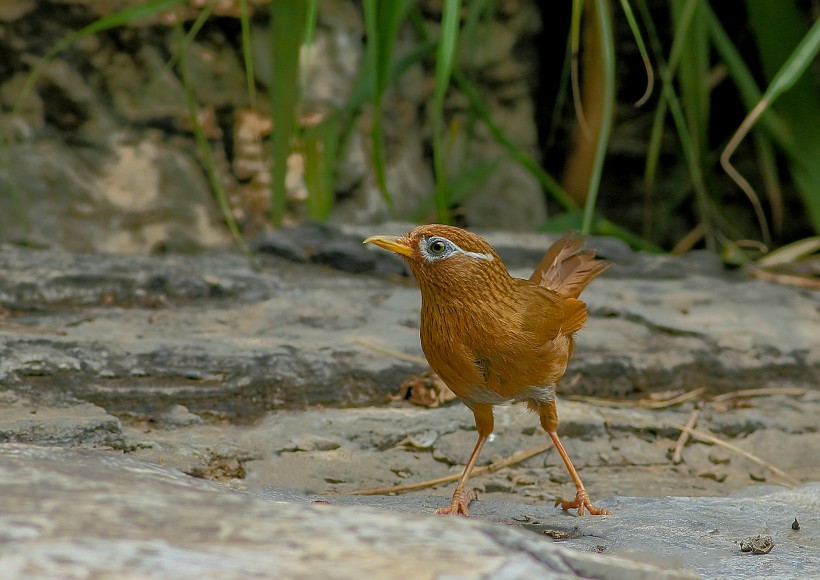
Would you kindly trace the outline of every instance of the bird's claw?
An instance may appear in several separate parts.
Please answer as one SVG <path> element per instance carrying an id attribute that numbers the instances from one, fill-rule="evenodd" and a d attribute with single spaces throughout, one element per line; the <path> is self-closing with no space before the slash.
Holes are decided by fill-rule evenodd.
<path id="1" fill-rule="evenodd" d="M 583 515 L 586 509 L 591 515 L 611 515 L 612 511 L 598 507 L 592 504 L 588 494 L 585 489 L 578 490 L 574 501 L 570 501 L 560 498 L 556 499 L 554 506 L 556 507 L 560 505 L 563 510 L 567 511 L 570 509 L 577 508 L 579 517 Z"/>
<path id="2" fill-rule="evenodd" d="M 435 513 L 439 515 L 460 515 L 465 517 L 469 516 L 468 506 L 473 500 L 477 499 L 477 494 L 475 491 L 465 492 L 462 490 L 457 490 L 454 494 L 450 505 L 447 507 L 437 509 Z"/>

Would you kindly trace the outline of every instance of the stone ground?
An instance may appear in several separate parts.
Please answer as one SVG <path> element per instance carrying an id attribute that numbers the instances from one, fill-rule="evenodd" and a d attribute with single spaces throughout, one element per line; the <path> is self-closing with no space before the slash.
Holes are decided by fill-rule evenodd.
<path id="1" fill-rule="evenodd" d="M 365 489 L 412 483 L 460 473 L 476 439 L 471 413 L 459 403 L 439 409 L 427 409 L 404 402 L 382 407 L 355 409 L 320 409 L 275 412 L 246 427 L 199 423 L 169 428 L 130 424 L 122 427 L 133 456 L 168 465 L 242 489 L 257 491 L 271 487 L 294 489 L 313 494 L 344 494 Z M 698 428 L 729 442 L 788 473 L 791 480 L 735 452 L 710 443 L 690 442 L 682 451 L 682 463 L 674 464 L 669 457 L 680 432 L 674 426 L 687 423 L 692 404 L 666 410 L 620 409 L 563 401 L 559 408 L 566 446 L 594 498 L 607 496 L 724 495 L 760 482 L 783 484 L 820 480 L 820 464 L 805 457 L 820 457 L 820 438 L 816 433 L 820 396 L 816 391 L 799 397 L 769 396 L 745 402 L 742 407 L 729 410 L 709 406 L 699 415 Z M 545 452 L 496 473 L 475 477 L 471 483 L 483 499 L 520 501 L 549 507 L 557 496 L 573 496 L 573 488 L 558 455 L 550 446 Z M 496 435 L 483 452 L 480 465 L 545 445 L 546 439 L 536 419 L 521 406 L 497 408 Z M 455 483 L 437 485 L 432 492 L 441 495 L 443 506 Z M 409 492 L 429 496 L 430 488 Z"/>
<path id="2" fill-rule="evenodd" d="M 103 454 L 180 471 L 259 496 L 298 502 L 320 495 L 334 504 L 361 500 L 382 508 L 428 511 L 447 503 L 453 482 L 382 500 L 344 495 L 355 491 L 413 483 L 460 472 L 476 437 L 470 412 L 457 401 L 434 409 L 388 399 L 405 379 L 424 371 L 417 335 L 418 293 L 395 258 L 361 247 L 363 233 L 310 226 L 271 234 L 255 242 L 257 270 L 243 256 L 217 251 L 198 256 L 85 255 L 4 245 L 0 262 L 0 441 L 74 448 L 111 448 Z M 820 414 L 820 302 L 812 291 L 746 279 L 741 272 L 726 272 L 707 254 L 677 259 L 636 254 L 611 239 L 590 242 L 618 265 L 583 293 L 591 312 L 559 398 L 560 433 L 594 500 L 618 512 L 604 524 L 611 552 L 659 553 L 645 538 L 630 545 L 623 518 L 670 518 L 685 503 L 732 520 L 731 544 L 739 533 L 775 535 L 776 548 L 767 557 L 767 577 L 790 577 L 782 543 L 805 540 L 817 549 L 816 522 L 805 520 L 817 506 L 817 487 L 791 497 L 776 518 L 766 499 L 756 499 L 758 512 L 738 521 L 733 498 L 754 496 L 748 486 L 806 484 L 820 481 L 818 421 Z M 574 493 L 553 449 L 472 480 L 479 494 L 474 518 L 492 520 L 493 506 L 504 506 L 508 524 L 527 529 L 535 520 L 596 527 L 589 518 L 570 520 L 551 506 L 555 497 Z M 483 451 L 482 465 L 546 444 L 535 418 L 520 407 L 497 408 L 496 435 Z M 513 272 L 525 277 L 548 242 L 541 236 L 497 235 L 489 237 Z M 717 555 L 706 550 L 698 563 L 678 556 L 688 550 L 682 527 L 675 560 L 662 559 L 664 569 L 682 566 L 718 578 Z M 698 435 L 683 446 L 679 463 L 670 458 L 681 429 L 694 416 Z M 781 531 L 796 517 L 805 524 L 803 536 Z M 705 517 L 694 529 L 709 533 L 713 516 Z M 565 542 L 574 550 L 595 551 L 593 544 Z M 803 572 L 820 574 L 814 559 Z M 689 500 L 651 500 L 675 495 Z M 511 520 L 518 509 L 528 520 Z M 590 396 L 616 399 L 603 404 Z M 663 402 L 683 395 L 678 405 Z"/>

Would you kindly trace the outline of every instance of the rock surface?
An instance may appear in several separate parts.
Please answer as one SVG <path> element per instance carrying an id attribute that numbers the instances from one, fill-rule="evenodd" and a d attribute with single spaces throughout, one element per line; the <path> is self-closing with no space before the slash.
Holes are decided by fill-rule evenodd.
<path id="1" fill-rule="evenodd" d="M 820 573 L 817 545 L 820 540 L 820 484 L 795 489 L 763 488 L 726 498 L 609 498 L 599 502 L 615 511 L 615 516 L 576 518 L 548 508 L 501 502 L 473 502 L 471 520 L 431 516 L 435 499 L 419 497 L 315 498 L 272 489 L 261 496 L 239 492 L 189 477 L 169 468 L 102 451 L 58 449 L 13 444 L 0 447 L 0 567 L 4 578 L 169 577 L 239 578 L 243 577 L 358 578 L 369 574 L 384 578 L 528 578 L 693 578 L 700 574 L 707 578 L 812 577 Z M 746 536 L 769 535 L 775 546 L 767 555 L 742 554 L 739 544 Z M 790 526 L 796 512 L 801 522 L 799 531 Z"/>
<path id="2" fill-rule="evenodd" d="M 100 474 L 128 488 L 140 488 L 139 479 L 156 477 L 221 498 L 208 513 L 211 522 L 234 521 L 233 502 L 249 502 L 248 513 L 291 521 L 300 513 L 248 494 L 298 501 L 324 495 L 335 504 L 352 501 L 341 494 L 459 474 L 475 439 L 472 415 L 458 402 L 432 410 L 388 399 L 405 379 L 424 370 L 418 340 L 418 292 L 395 257 L 361 246 L 364 234 L 403 232 L 403 226 L 390 225 L 365 232 L 312 226 L 279 231 L 256 240 L 255 270 L 243 256 L 221 250 L 198 256 L 87 255 L 6 245 L 0 250 L 0 443 L 21 462 L 49 463 L 54 477 Z M 652 554 L 663 568 L 683 566 L 717 578 L 722 557 L 775 577 L 784 574 L 796 553 L 786 542 L 816 547 L 815 522 L 805 515 L 817 501 L 816 485 L 757 500 L 722 498 L 756 483 L 803 484 L 820 481 L 820 465 L 805 458 L 820 456 L 818 370 L 820 359 L 818 300 L 810 291 L 747 280 L 701 254 L 673 260 L 634 253 L 610 239 L 590 242 L 618 265 L 583 293 L 592 313 L 559 396 L 560 433 L 594 500 L 619 511 L 615 520 L 568 519 L 549 507 L 555 497 L 572 495 L 572 487 L 552 448 L 470 482 L 481 493 L 474 515 L 540 531 L 544 525 L 560 534 L 583 524 L 585 532 L 563 543 L 581 550 Z M 118 510 L 145 531 L 117 538 L 117 566 L 131 560 L 173 574 L 188 565 L 195 574 L 227 554 L 174 543 L 134 508 Z M 484 449 L 482 465 L 543 445 L 546 439 L 533 416 L 516 406 L 496 409 L 496 434 Z M 544 236 L 489 235 L 513 272 L 524 277 L 548 244 Z M 40 562 L 97 562 L 97 540 L 80 535 L 38 544 Z M 431 511 L 447 502 L 454 482 L 400 496 L 355 500 L 382 508 Z M 539 570 L 544 561 L 529 548 L 488 565 L 487 570 Z M 726 551 L 732 542 L 759 535 L 772 535 L 775 549 L 761 556 Z M 690 439 L 676 464 L 670 453 L 687 421 L 713 440 Z M 23 537 L 51 527 L 47 516 L 9 519 Z M 2 559 L 22 575 L 35 569 L 16 551 L 3 552 Z M 482 533 L 491 555 L 522 543 Z M 156 501 L 127 496 L 157 512 L 173 502 L 162 488 Z M 14 442 L 75 448 L 106 447 L 113 451 L 32 450 Z M 802 523 L 801 534 L 783 536 L 779 512 Z M 177 529 L 180 541 L 200 542 L 199 522 Z M 72 517 L 72 508 L 33 494 L 28 499 Z M 675 540 L 668 545 L 655 537 L 657 520 L 667 522 Z M 245 495 L 166 470 L 161 465 L 245 491 Z M 712 531 L 715 551 L 704 551 L 694 536 Z M 268 560 L 248 556 L 249 567 L 264 576 Z M 669 406 L 657 398 L 689 393 L 689 399 Z M 22 483 L 15 494 L 52 492 Z M 246 573 L 236 558 L 225 575 Z M 70 487 L 95 490 L 95 477 Z M 593 401 L 584 395 L 618 397 L 614 402 Z M 703 552 L 704 562 L 690 564 L 689 555 Z M 303 533 L 309 535 L 322 526 L 311 523 Z M 393 525 L 379 519 L 373 530 Z"/>
<path id="3" fill-rule="evenodd" d="M 411 283 L 399 285 L 375 276 L 354 276 L 333 269 L 272 258 L 257 273 L 242 256 L 217 251 L 198 256 L 125 257 L 120 255 L 85 255 L 4 245 L 0 257 L 0 306 L 10 311 L 0 327 L 0 384 L 29 386 L 60 375 L 58 390 L 113 411 L 151 413 L 151 406 L 179 403 L 196 412 L 245 419 L 268 410 L 310 404 L 339 405 L 381 402 L 410 371 L 423 369 L 374 349 L 373 345 L 420 357 L 417 327 L 420 295 Z M 814 387 L 820 378 L 819 314 L 816 297 L 809 291 L 743 279 L 741 275 L 714 271 L 714 266 L 637 254 L 610 242 L 592 243 L 617 261 L 619 265 L 583 293 L 592 317 L 582 333 L 565 382 L 580 376 L 573 393 L 613 396 L 704 386 L 714 391 L 771 386 Z M 399 269 L 395 258 L 360 246 L 361 234 L 342 235 L 331 230 L 320 238 L 316 228 L 290 230 L 286 243 L 259 242 L 266 251 L 358 272 Z M 548 242 L 542 235 L 530 251 L 521 241 L 509 251 L 503 236 L 496 243 L 515 274 L 525 276 Z"/>
<path id="4" fill-rule="evenodd" d="M 815 483 L 794 489 L 767 486 L 745 489 L 725 498 L 707 497 L 627 497 L 607 498 L 597 503 L 613 511 L 613 515 L 605 517 L 573 517 L 546 506 L 529 506 L 504 502 L 472 502 L 470 515 L 477 520 L 494 522 L 527 530 L 553 539 L 557 545 L 581 551 L 613 555 L 670 569 L 679 568 L 696 572 L 705 578 L 814 578 L 820 576 L 820 518 L 816 510 L 820 497 L 820 484 Z M 328 501 L 343 505 L 353 504 L 412 513 L 430 511 L 431 498 L 363 497 L 303 497 L 286 491 L 271 489 L 264 494 L 268 498 L 292 501 Z M 774 547 L 766 554 L 743 553 L 742 546 L 745 538 L 771 538 Z M 797 518 L 799 530 L 792 529 Z"/>
<path id="5" fill-rule="evenodd" d="M 229 242 L 209 176 L 211 170 L 229 201 L 233 215 L 246 231 L 265 227 L 271 207 L 271 117 L 264 105 L 255 106 L 246 79 L 245 62 L 256 63 L 251 75 L 258 104 L 268 102 L 272 90 L 269 1 L 220 2 L 204 10 L 198 5 L 147 7 L 140 19 L 124 13 L 139 2 L 108 3 L 95 0 L 55 0 L 48 5 L 28 0 L 5 0 L 0 7 L 0 34 L 6 71 L 0 78 L 0 131 L 4 136 L 0 167 L 0 241 L 46 245 L 78 251 L 157 252 L 198 250 Z M 338 163 L 330 170 L 337 178 L 321 195 L 308 190 L 307 144 L 294 148 L 287 162 L 288 217 L 316 216 L 315 199 L 329 194 L 337 221 L 367 223 L 395 214 L 406 218 L 433 211 L 434 172 L 429 152 L 432 141 L 433 72 L 419 57 L 423 44 L 405 19 L 394 54 L 406 63 L 400 76 L 389 82 L 383 98 L 384 166 L 395 208 L 389 209 L 377 186 L 370 153 L 371 107 L 362 106 L 361 80 L 365 49 L 364 17 L 360 2 L 342 0 L 320 4 L 311 42 L 302 47 L 300 126 L 305 129 L 330 118 L 345 120 L 318 132 L 318 150 L 338 150 Z M 483 107 L 516 147 L 539 158 L 534 93 L 538 71 L 535 41 L 541 22 L 537 1 L 517 0 L 509 8 L 490 11 L 469 59 L 459 64 L 482 96 Z M 445 121 L 459 137 L 458 147 L 448 147 L 448 163 L 459 204 L 468 193 L 474 197 L 461 211 L 474 224 L 530 230 L 546 220 L 546 204 L 537 180 L 504 152 L 485 128 L 455 129 L 476 124 L 461 92 L 453 89 L 447 99 Z M 176 47 L 174 22 L 197 23 L 198 33 L 185 41 L 184 59 Z M 187 91 L 196 99 L 196 117 L 210 149 L 201 151 L 192 123 Z M 80 30 L 110 16 L 120 24 L 74 38 Z M 435 3 L 418 12 L 435 30 L 442 20 Z M 244 54 L 240 11 L 252 21 L 248 55 Z M 168 61 L 185 64 L 185 75 Z M 475 175 L 486 175 L 479 189 Z"/>
<path id="6" fill-rule="evenodd" d="M 170 469 L 103 452 L 8 445 L 0 448 L 0 564 L 4 578 L 170 577 L 179 578 L 326 578 L 472 578 L 485 576 L 497 578 L 551 577 L 556 578 L 691 578 L 693 574 L 623 559 L 568 550 L 525 532 L 476 520 L 450 519 L 328 505 L 297 505 L 253 496 L 194 479 Z"/>

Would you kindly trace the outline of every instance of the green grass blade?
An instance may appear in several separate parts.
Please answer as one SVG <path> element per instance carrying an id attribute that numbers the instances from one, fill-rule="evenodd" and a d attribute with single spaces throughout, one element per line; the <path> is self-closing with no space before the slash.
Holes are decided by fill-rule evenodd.
<path id="1" fill-rule="evenodd" d="M 355 115 L 367 101 L 372 102 L 375 88 L 375 79 L 372 71 L 368 69 L 361 72 L 356 83 L 344 105 L 331 114 L 338 115 Z M 419 43 L 406 53 L 392 62 L 388 78 L 388 85 L 392 85 L 412 66 L 433 54 L 436 48 L 436 43 L 429 41 Z"/>
<path id="2" fill-rule="evenodd" d="M 750 185 L 731 164 L 730 158 L 739 145 L 757 121 L 772 104 L 798 81 L 805 71 L 814 61 L 820 51 L 820 19 L 801 40 L 784 64 L 780 68 L 765 92 L 762 98 L 743 121 L 721 155 L 721 165 L 752 200 L 754 192 Z M 809 160 L 799 159 L 798 167 L 800 171 L 795 174 L 795 178 L 799 185 L 806 187 L 808 192 L 804 199 L 815 229 L 820 231 L 820 198 L 817 194 L 820 186 L 820 171 L 817 167 L 817 156 Z"/>
<path id="3" fill-rule="evenodd" d="M 255 79 L 253 54 L 251 20 L 251 11 L 248 5 L 248 0 L 240 0 L 241 43 L 249 103 L 252 110 L 258 110 L 256 96 L 256 84 Z"/>
<path id="4" fill-rule="evenodd" d="M 552 196 L 564 209 L 569 210 L 578 209 L 577 205 L 561 186 L 556 179 L 543 169 L 539 163 L 520 147 L 514 144 L 501 127 L 495 122 L 488 107 L 481 97 L 475 86 L 463 73 L 456 69 L 453 73 L 453 79 L 455 84 L 468 100 L 472 109 L 486 126 L 495 139 L 511 157 L 537 179 L 540 185 L 549 192 Z"/>
<path id="5" fill-rule="evenodd" d="M 447 177 L 445 163 L 443 115 L 444 101 L 449 85 L 455 59 L 458 40 L 461 5 L 461 0 L 443 0 L 442 22 L 436 57 L 435 86 L 433 108 L 433 145 L 434 167 L 436 182 L 435 194 L 438 220 L 442 223 L 449 223 L 449 205 L 447 191 Z"/>
<path id="6" fill-rule="evenodd" d="M 378 92 L 378 78 L 379 44 L 380 39 L 379 28 L 379 4 L 378 0 L 363 0 L 363 13 L 366 37 L 365 52 L 365 57 L 367 65 L 366 72 L 370 73 L 366 78 L 370 81 L 369 94 L 375 96 Z"/>
<path id="7" fill-rule="evenodd" d="M 408 8 L 408 0 L 395 0 L 397 1 L 379 3 L 378 19 L 379 29 L 379 49 L 377 65 L 378 78 L 377 92 L 381 96 L 389 85 L 390 71 L 393 60 L 393 53 L 397 37 Z"/>
<path id="8" fill-rule="evenodd" d="M 393 2 L 380 2 L 376 0 L 365 0 L 364 5 L 365 26 L 367 38 L 366 49 L 366 60 L 368 65 L 363 72 L 365 82 L 361 85 L 367 88 L 366 93 L 370 95 L 373 107 L 371 134 L 371 153 L 377 186 L 391 216 L 395 214 L 394 204 L 387 187 L 385 169 L 382 121 L 383 112 L 382 105 L 382 98 L 389 82 L 393 59 L 393 50 L 400 26 L 409 5 L 408 0 L 397 0 Z"/>
<path id="9" fill-rule="evenodd" d="M 694 13 L 696 2 L 688 2 L 677 18 L 673 40 L 668 62 L 664 59 L 661 44 L 658 38 L 653 19 L 645 0 L 639 0 L 638 6 L 652 46 L 664 81 L 664 98 L 659 100 L 653 119 L 644 174 L 644 184 L 646 191 L 651 191 L 654 186 L 662 139 L 665 119 L 668 109 L 669 95 L 677 95 L 673 80 L 676 73 L 676 68 L 680 60 L 687 35 Z"/>
<path id="10" fill-rule="evenodd" d="M 209 0 L 199 13 L 190 28 L 184 36 L 183 45 L 187 46 L 193 41 L 212 13 L 215 5 L 215 0 Z M 178 59 L 181 58 L 181 54 L 179 53 L 173 55 L 166 64 L 166 69 L 171 70 L 176 67 Z"/>
<path id="11" fill-rule="evenodd" d="M 637 108 L 646 103 L 652 94 L 654 85 L 654 72 L 652 67 L 650 58 L 641 33 L 630 4 L 628 0 L 621 0 L 621 6 L 636 43 L 636 45 L 642 58 L 645 67 L 647 78 L 647 84 L 645 92 L 635 104 Z"/>
<path id="12" fill-rule="evenodd" d="M 780 111 L 767 107 L 754 127 L 761 127 L 789 157 L 792 164 L 791 173 L 811 217 L 814 227 L 818 228 L 817 216 L 820 212 L 815 206 L 820 203 L 817 194 L 820 189 L 820 171 L 815 159 L 820 158 L 820 140 L 813 128 L 820 125 L 820 114 L 817 103 L 812 95 L 817 91 L 810 85 L 806 88 L 798 87 L 809 95 L 800 99 L 800 103 L 794 108 L 788 100 L 778 105 Z M 706 5 L 709 21 L 709 28 L 712 41 L 737 88 L 747 110 L 751 112 L 763 96 L 751 72 L 714 13 Z M 779 26 L 771 31 L 765 30 L 772 18 L 757 18 L 763 21 L 759 25 L 756 37 L 775 35 L 766 41 L 766 46 L 773 44 L 784 44 L 783 38 L 795 39 L 801 36 L 803 30 L 791 30 L 786 33 Z M 777 3 L 778 15 L 789 6 Z M 776 226 L 778 219 L 773 213 L 772 220 Z M 767 191 L 773 191 L 771 186 L 767 186 Z M 762 46 L 760 51 L 769 51 Z M 793 46 L 794 42 L 786 44 Z"/>
<path id="13" fill-rule="evenodd" d="M 299 58 L 305 29 L 306 3 L 299 1 L 295 2 L 275 1 L 271 3 L 272 28 L 271 33 L 271 75 L 272 83 L 270 98 L 273 126 L 271 149 L 272 161 L 271 206 L 271 221 L 276 225 L 281 224 L 285 214 L 287 198 L 286 184 L 287 160 L 291 152 L 294 135 L 297 129 L 297 107 L 300 95 Z"/>
<path id="14" fill-rule="evenodd" d="M 305 181 L 308 192 L 308 210 L 310 218 L 316 220 L 325 220 L 329 217 L 333 207 L 336 160 L 341 134 L 341 124 L 338 118 L 330 116 L 318 125 L 304 130 L 302 134 L 302 149 L 305 162 Z"/>
<path id="15" fill-rule="evenodd" d="M 597 138 L 594 160 L 587 191 L 584 207 L 584 214 L 581 231 L 585 236 L 591 232 L 593 224 L 593 217 L 596 203 L 614 116 L 615 90 L 615 51 L 613 27 L 607 0 L 595 0 L 595 16 L 597 20 L 603 55 L 604 91 L 602 118 Z"/>
<path id="16" fill-rule="evenodd" d="M 784 207 L 782 190 L 774 145 L 771 139 L 761 131 L 754 131 L 753 135 L 759 170 L 764 183 L 764 188 L 768 197 L 771 225 L 777 235 L 782 234 L 784 222 Z"/>
<path id="17" fill-rule="evenodd" d="M 681 40 L 670 55 L 669 68 L 677 72 L 681 100 L 685 105 L 682 110 L 687 130 L 684 134 L 678 128 L 680 140 L 686 139 L 690 153 L 687 161 L 700 219 L 705 228 L 707 246 L 715 247 L 715 240 L 713 230 L 713 207 L 706 181 L 709 155 L 709 146 L 708 142 L 710 111 L 710 98 L 711 88 L 706 80 L 709 76 L 709 49 L 705 14 L 701 0 L 672 1 L 673 21 L 678 28 L 681 22 L 685 25 L 685 31 L 675 37 Z"/>
<path id="18" fill-rule="evenodd" d="M 312 46 L 315 36 L 318 13 L 318 0 L 306 0 L 306 8 L 303 43 L 308 47 Z M 301 69 L 300 81 L 304 87 L 307 80 L 307 74 L 310 68 L 312 55 L 312 51 L 308 49 L 305 53 Z"/>
<path id="19" fill-rule="evenodd" d="M 719 20 L 709 6 L 705 4 L 704 9 L 707 16 L 711 41 L 739 92 L 741 98 L 748 111 L 762 98 L 762 92 L 742 56 L 729 37 Z M 794 147 L 787 127 L 784 120 L 780 118 L 776 111 L 767 111 L 761 119 L 761 123 L 777 142 L 779 146 L 789 151 Z"/>
<path id="20" fill-rule="evenodd" d="M 640 0 L 638 5 L 658 66 L 658 71 L 661 78 L 662 96 L 654 117 L 650 143 L 648 148 L 644 182 L 648 195 L 653 186 L 659 155 L 664 118 L 668 108 L 676 130 L 695 196 L 699 213 L 707 235 L 707 245 L 714 248 L 714 237 L 711 232 L 712 220 L 718 218 L 716 206 L 709 197 L 704 171 L 706 134 L 701 134 L 708 119 L 708 93 L 704 94 L 703 77 L 698 78 L 696 71 L 704 69 L 703 47 L 689 47 L 688 43 L 704 42 L 703 31 L 692 33 L 691 29 L 698 18 L 703 19 L 697 12 L 699 0 L 673 3 L 675 27 L 673 40 L 668 63 L 665 59 L 651 16 L 645 2 Z M 675 88 L 674 75 L 682 60 L 693 58 L 693 62 L 686 65 L 689 69 L 682 75 L 682 86 L 693 101 L 693 111 L 688 111 L 690 101 L 686 100 L 687 108 L 683 106 Z M 705 20 L 698 25 L 705 27 Z"/>
<path id="21" fill-rule="evenodd" d="M 304 40 L 305 44 L 310 45 L 312 44 L 315 37 L 315 33 L 316 29 L 318 12 L 318 0 L 307 0 L 307 5 L 305 25 L 305 31 Z"/>
<path id="22" fill-rule="evenodd" d="M 492 19 L 496 6 L 496 0 L 473 0 L 465 6 L 466 14 L 460 35 L 460 45 L 470 47 L 475 46 L 481 41 L 478 36 L 479 28 L 482 23 L 486 24 Z M 462 50 L 458 52 L 460 57 L 466 57 L 467 68 L 472 68 L 473 58 L 475 51 L 466 51 Z"/>
<path id="23" fill-rule="evenodd" d="M 581 33 L 581 20 L 584 7 L 584 0 L 573 0 L 573 5 L 571 17 L 569 40 L 571 48 L 570 76 L 574 108 L 580 128 L 584 135 L 591 138 L 590 130 L 584 114 L 581 96 L 579 68 L 580 43 Z"/>
<path id="24" fill-rule="evenodd" d="M 253 263 L 252 255 L 234 218 L 217 170 L 212 150 L 199 119 L 198 107 L 186 64 L 185 52 L 186 40 L 181 26 L 178 22 L 175 28 L 176 49 L 178 54 L 177 67 L 180 73 L 190 120 L 198 150 L 207 174 L 211 186 L 215 194 L 226 224 L 234 239 L 251 262 Z"/>
<path id="25" fill-rule="evenodd" d="M 448 198 L 451 203 L 456 204 L 460 203 L 467 199 L 469 195 L 481 186 L 499 167 L 503 159 L 497 158 L 491 161 L 484 161 L 459 172 L 457 178 L 448 181 Z M 423 200 L 415 210 L 413 216 L 413 221 L 419 221 L 432 212 L 436 211 L 436 202 L 435 191 L 433 194 Z"/>
<path id="26" fill-rule="evenodd" d="M 565 209 L 577 209 L 577 206 L 557 181 L 547 172 L 522 148 L 515 145 L 503 129 L 493 119 L 489 108 L 474 85 L 457 66 L 452 72 L 452 80 L 455 85 L 468 100 L 471 110 L 476 116 L 487 128 L 498 144 L 520 165 L 532 175 L 547 192 Z M 422 40 L 422 47 L 432 45 L 424 21 L 416 7 L 409 12 L 410 21 L 413 25 L 416 32 Z"/>
<path id="27" fill-rule="evenodd" d="M 565 109 L 568 93 L 567 88 L 570 81 L 570 71 L 572 64 L 571 40 L 568 36 L 562 69 L 560 74 L 559 83 L 555 98 L 555 103 L 550 116 L 549 126 L 550 130 L 544 142 L 543 149 L 548 151 L 554 147 L 561 123 L 562 116 Z"/>

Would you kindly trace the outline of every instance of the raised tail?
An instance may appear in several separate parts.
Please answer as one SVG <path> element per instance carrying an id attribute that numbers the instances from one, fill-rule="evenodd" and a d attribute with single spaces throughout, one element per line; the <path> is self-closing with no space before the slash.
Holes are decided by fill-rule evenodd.
<path id="1" fill-rule="evenodd" d="M 588 284 L 592 280 L 611 266 L 610 262 L 596 258 L 594 250 L 584 248 L 585 238 L 569 233 L 565 235 L 553 244 L 547 251 L 530 278 L 531 282 L 538 284 L 569 298 L 577 298 Z"/>

